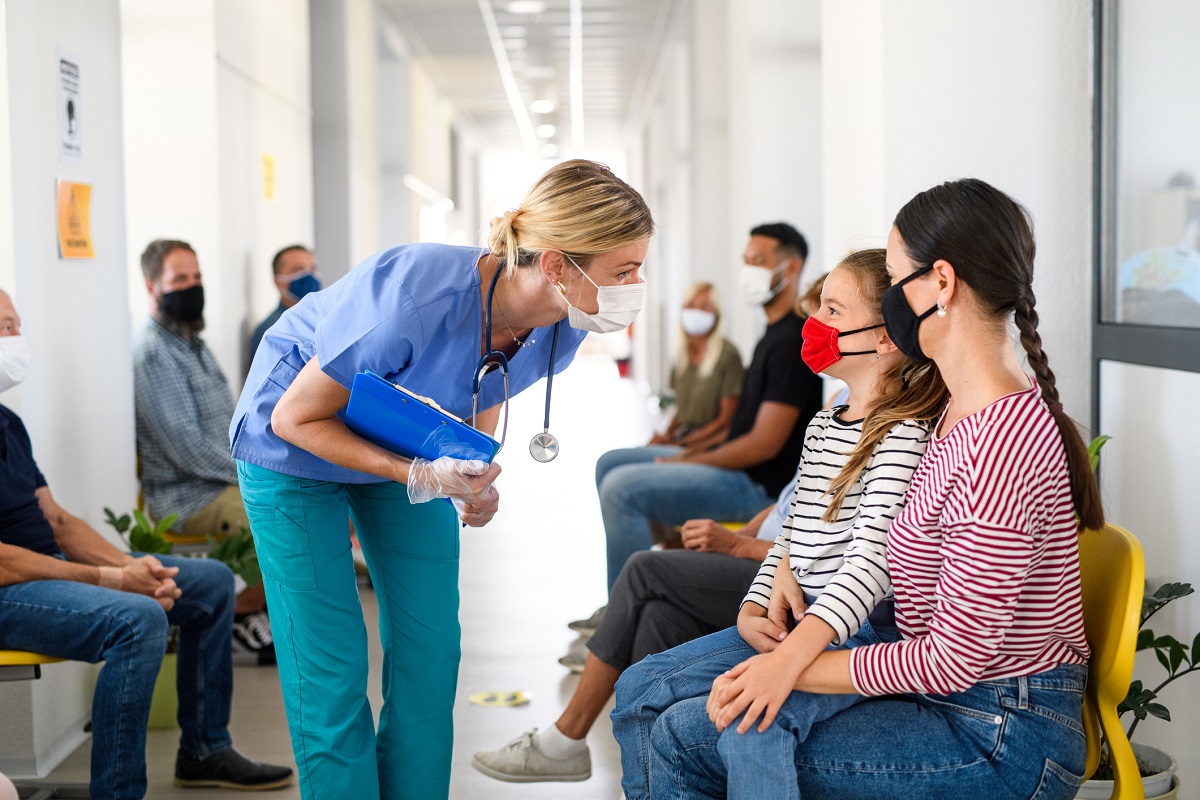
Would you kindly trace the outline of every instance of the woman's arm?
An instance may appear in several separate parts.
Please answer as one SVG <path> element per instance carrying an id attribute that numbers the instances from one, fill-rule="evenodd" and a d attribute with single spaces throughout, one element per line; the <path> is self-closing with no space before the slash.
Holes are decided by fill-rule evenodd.
<path id="1" fill-rule="evenodd" d="M 701 446 L 712 443 L 712 439 L 719 436 L 723 440 L 729 428 L 738 404 L 739 397 L 737 395 L 730 397 L 720 397 L 718 413 L 714 419 L 700 428 L 690 433 L 683 439 L 682 444 L 688 447 Z"/>
<path id="2" fill-rule="evenodd" d="M 296 377 L 277 403 L 271 415 L 271 428 L 282 439 L 326 460 L 347 468 L 376 475 L 390 480 L 409 483 L 413 461 L 394 454 L 354 434 L 336 415 L 348 402 L 350 392 L 339 383 L 322 372 L 315 354 Z M 446 477 L 443 495 L 461 497 L 473 502 L 483 495 L 500 471 L 499 465 L 492 464 L 480 475 L 461 473 Z"/>

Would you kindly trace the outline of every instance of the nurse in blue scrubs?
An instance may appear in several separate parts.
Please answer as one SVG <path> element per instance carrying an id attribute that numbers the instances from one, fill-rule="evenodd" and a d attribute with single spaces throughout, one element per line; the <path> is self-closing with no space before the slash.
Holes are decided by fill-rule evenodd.
<path id="1" fill-rule="evenodd" d="M 540 178 L 518 208 L 493 220 L 487 249 L 414 243 L 373 255 L 328 289 L 305 296 L 268 331 L 259 347 L 230 428 L 232 450 L 264 577 L 284 699 L 303 799 L 447 798 L 449 785 L 453 705 L 459 657 L 458 591 L 459 523 L 483 526 L 498 509 L 497 466 L 448 458 L 410 461 L 354 435 L 341 420 L 355 374 L 368 370 L 436 402 L 457 417 L 471 418 L 478 367 L 502 359 L 485 355 L 488 345 L 508 358 L 508 391 L 514 394 L 569 365 L 588 330 L 607 331 L 627 326 L 640 308 L 645 285 L 640 274 L 654 225 L 642 196 L 602 165 L 580 159 L 556 165 Z M 351 556 L 346 516 L 353 521 L 378 596 L 384 702 L 376 731 L 367 697 L 367 640 Z M 493 433 L 505 398 L 504 379 L 492 369 L 479 387 L 477 426 Z"/>

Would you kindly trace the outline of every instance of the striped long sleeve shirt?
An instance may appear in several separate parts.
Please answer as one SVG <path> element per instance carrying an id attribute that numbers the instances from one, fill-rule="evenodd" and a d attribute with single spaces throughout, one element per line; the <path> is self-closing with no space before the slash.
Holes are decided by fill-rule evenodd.
<path id="1" fill-rule="evenodd" d="M 964 690 L 980 681 L 1035 674 L 1065 663 L 1085 664 L 1089 653 L 1083 626 L 1075 517 L 1064 448 L 1055 422 L 1035 386 L 1007 396 L 960 421 L 940 438 L 933 438 L 911 482 L 906 505 L 891 526 L 887 556 L 895 593 L 896 617 L 903 640 L 852 650 L 850 665 L 852 683 L 864 695 L 912 692 L 943 695 Z"/>
<path id="2" fill-rule="evenodd" d="M 785 556 L 804 592 L 817 598 L 805 612 L 816 616 L 833 628 L 837 645 L 856 633 L 877 603 L 891 594 L 885 551 L 889 524 L 902 507 L 909 480 L 928 442 L 929 430 L 913 421 L 897 423 L 877 446 L 848 493 L 834 522 L 824 522 L 822 516 L 829 505 L 828 489 L 849 458 L 862 433 L 862 421 L 844 422 L 836 415 L 841 408 L 819 412 L 809 424 L 790 514 L 743 602 L 767 607 L 776 568 Z"/>

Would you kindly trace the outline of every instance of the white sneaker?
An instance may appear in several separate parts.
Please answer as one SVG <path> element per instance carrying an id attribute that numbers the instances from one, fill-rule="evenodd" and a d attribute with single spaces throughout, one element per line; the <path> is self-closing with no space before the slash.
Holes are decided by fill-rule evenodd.
<path id="1" fill-rule="evenodd" d="M 585 668 L 589 651 L 586 638 L 581 637 L 571 643 L 566 654 L 558 659 L 558 662 L 569 669 L 573 674 L 582 674 Z"/>
<path id="2" fill-rule="evenodd" d="M 601 622 L 605 613 L 607 607 L 606 605 L 599 608 L 589 617 L 585 619 L 576 620 L 568 623 L 568 628 L 584 636 L 589 636 L 593 635 Z"/>
<path id="3" fill-rule="evenodd" d="M 574 782 L 586 780 L 591 776 L 590 752 L 586 746 L 577 754 L 561 759 L 550 758 L 538 747 L 536 739 L 537 729 L 533 728 L 497 750 L 474 753 L 471 766 L 483 774 L 500 781 L 521 783 L 544 782 Z"/>

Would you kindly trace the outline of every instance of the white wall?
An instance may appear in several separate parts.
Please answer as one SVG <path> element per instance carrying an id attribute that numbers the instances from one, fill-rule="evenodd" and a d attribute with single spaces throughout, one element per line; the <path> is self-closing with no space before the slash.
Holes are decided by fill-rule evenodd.
<path id="1" fill-rule="evenodd" d="M 820 5 L 814 0 L 758 0 L 753 3 L 707 0 L 681 6 L 650 96 L 642 139 L 642 168 L 648 200 L 660 226 L 655 251 L 661 256 L 660 271 L 652 308 L 638 322 L 654 336 L 646 348 L 651 365 L 643 375 L 656 390 L 665 384 L 678 323 L 678 308 L 683 291 L 694 281 L 708 280 L 718 285 L 724 304 L 724 330 L 748 358 L 766 323 L 761 313 L 744 305 L 737 294 L 737 277 L 748 232 L 756 224 L 782 220 L 794 224 L 809 240 L 810 255 L 803 282 L 823 271 L 821 78 Z"/>
<path id="2" fill-rule="evenodd" d="M 292 243 L 311 244 L 314 237 L 308 3 L 303 0 L 283 0 L 269 5 L 223 0 L 190 1 L 122 0 L 126 159 L 129 200 L 126 225 L 131 246 L 129 303 L 135 327 L 143 325 L 148 306 L 139 260 L 141 250 L 154 238 L 178 238 L 189 242 L 197 251 L 206 289 L 205 338 L 236 393 L 247 365 L 247 336 L 279 300 L 270 273 L 270 258 L 279 248 Z M 274 159 L 274 198 L 265 197 L 263 155 Z"/>
<path id="3" fill-rule="evenodd" d="M 216 4 L 178 0 L 121 0 L 122 55 L 122 89 L 125 135 L 125 173 L 129 202 L 124 224 L 128 243 L 129 308 L 135 330 L 143 326 L 148 310 L 148 299 L 140 266 L 140 254 L 149 242 L 161 238 L 186 240 L 196 249 L 210 301 L 205 311 L 210 330 L 205 335 L 231 379 L 239 365 L 238 351 L 234 349 L 233 331 L 223 338 L 221 331 L 236 324 L 216 300 L 226 294 L 227 274 L 220 262 L 221 245 L 219 187 L 216 51 Z"/>
<path id="4" fill-rule="evenodd" d="M 220 234 L 219 266 L 222 276 L 219 291 L 208 296 L 212 330 L 206 335 L 216 347 L 218 342 L 227 356 L 234 351 L 242 365 L 227 372 L 235 389 L 249 364 L 249 335 L 280 301 L 271 270 L 271 258 L 282 247 L 296 243 L 313 246 L 312 163 L 308 11 L 307 0 L 288 0 L 268 5 L 222 0 L 216 6 L 216 50 Z M 264 183 L 264 156 L 273 161 L 274 186 L 271 198 Z"/>
<path id="5" fill-rule="evenodd" d="M 1188 582 L 1200 590 L 1200 539 L 1193 533 L 1200 511 L 1194 476 L 1200 473 L 1200 451 L 1189 420 L 1194 416 L 1195 398 L 1200 395 L 1200 374 L 1107 362 L 1101 364 L 1101 431 L 1113 437 L 1102 453 L 1102 487 L 1108 519 L 1131 530 L 1144 547 L 1148 588 L 1155 589 L 1167 582 Z M 1134 739 L 1163 749 L 1176 757 L 1185 788 L 1200 784 L 1200 766 L 1189 755 L 1195 752 L 1195 742 L 1200 740 L 1200 676 L 1190 675 L 1169 687 L 1159 699 L 1173 712 L 1170 723 L 1151 718 L 1139 725 Z M 1200 601 L 1194 594 L 1159 613 L 1149 625 L 1159 634 L 1170 633 L 1189 645 L 1200 630 Z M 1152 655 L 1142 654 L 1134 674 L 1150 687 L 1159 684 L 1166 674 Z"/>
<path id="6" fill-rule="evenodd" d="M 311 0 L 310 12 L 314 174 L 314 208 L 315 242 L 324 276 L 331 281 L 346 273 L 368 255 L 380 249 L 381 167 L 376 109 L 378 98 L 379 35 L 375 28 L 376 10 L 372 0 Z"/>
<path id="7" fill-rule="evenodd" d="M 826 142 L 836 142 L 825 165 L 825 211 L 835 220 L 829 225 L 831 256 L 849 246 L 881 246 L 896 212 L 915 193 L 943 181 L 972 176 L 989 181 L 1021 201 L 1033 215 L 1038 246 L 1034 285 L 1041 317 L 1040 331 L 1068 413 L 1080 420 L 1089 419 L 1090 285 L 1091 3 L 1086 0 L 957 3 L 952 0 L 827 2 L 824 51 L 832 67 L 824 76 Z M 861 55 L 860 65 L 848 61 Z"/>
<path id="8" fill-rule="evenodd" d="M 19 389 L 19 404 L 40 466 L 60 504 L 102 530 L 103 506 L 130 508 L 136 496 L 127 289 L 120 72 L 120 30 L 117 0 L 56 0 L 38 3 L 0 2 L 4 23 L 3 128 L 0 164 L 0 278 L 14 295 L 33 354 L 29 376 Z M 42 681 L 0 685 L 0 768 L 19 774 L 44 769 L 84 739 L 82 728 L 90 709 L 90 666 L 74 663 L 48 668 Z M 93 184 L 91 223 L 96 258 L 82 261 L 61 261 L 56 248 L 55 178 Z M 77 163 L 59 159 L 57 62 L 56 47 L 78 57 L 81 68 L 82 159 Z"/>

